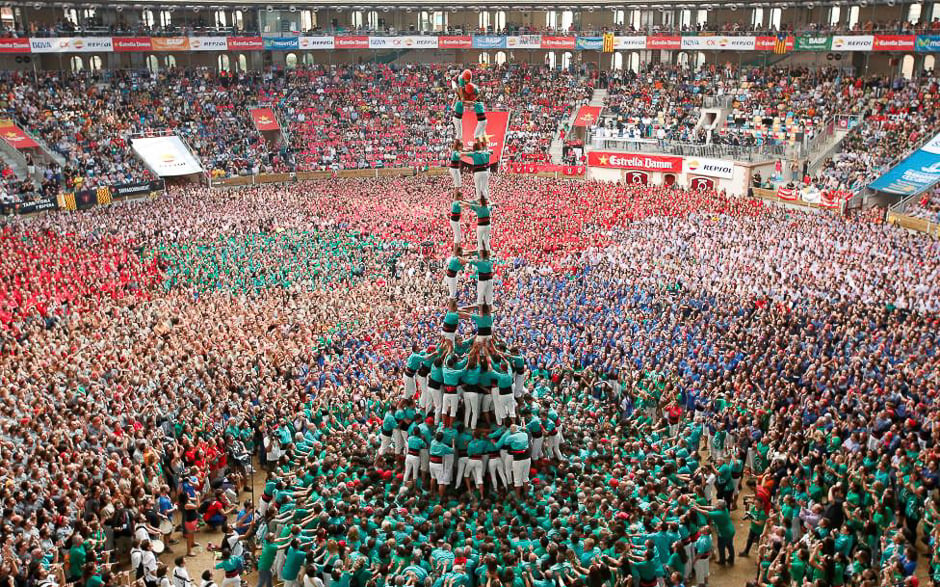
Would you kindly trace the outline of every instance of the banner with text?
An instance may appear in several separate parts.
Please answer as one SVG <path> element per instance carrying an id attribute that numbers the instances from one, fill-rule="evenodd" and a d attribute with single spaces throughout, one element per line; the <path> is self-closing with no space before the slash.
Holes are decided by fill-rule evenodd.
<path id="1" fill-rule="evenodd" d="M 31 148 L 36 148 L 40 145 L 16 125 L 10 124 L 0 128 L 0 137 L 11 146 L 15 149 L 20 150 Z"/>
<path id="2" fill-rule="evenodd" d="M 597 151 L 590 151 L 588 155 L 588 166 L 657 172 L 681 173 L 683 166 L 683 159 L 679 157 L 669 156 Z"/>
<path id="3" fill-rule="evenodd" d="M 161 177 L 168 176 L 179 176 L 202 172 L 202 167 L 199 162 L 188 149 L 178 136 L 171 135 L 167 136 L 132 139 L 132 148 L 135 152 L 155 174 Z"/>
<path id="4" fill-rule="evenodd" d="M 255 126 L 258 131 L 275 131 L 280 129 L 275 114 L 271 108 L 258 108 L 249 110 Z"/>
<path id="5" fill-rule="evenodd" d="M 509 112 L 505 111 L 487 112 L 486 125 L 484 133 L 488 141 L 488 148 L 491 152 L 490 165 L 498 165 L 502 156 L 509 119 Z M 465 148 L 470 149 L 473 145 L 473 136 L 477 121 L 475 117 L 465 115 L 462 120 L 464 143 Z M 469 158 L 463 159 L 469 163 Z"/>
<path id="6" fill-rule="evenodd" d="M 918 194 L 930 188 L 940 180 L 940 133 L 922 147 L 893 167 L 869 185 L 870 189 L 898 195 L 907 196 Z"/>

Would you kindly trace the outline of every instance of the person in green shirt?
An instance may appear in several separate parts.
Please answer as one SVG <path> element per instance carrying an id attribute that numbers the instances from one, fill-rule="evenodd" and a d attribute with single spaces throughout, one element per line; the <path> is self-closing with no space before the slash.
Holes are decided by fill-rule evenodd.
<path id="1" fill-rule="evenodd" d="M 287 551 L 281 571 L 281 578 L 283 581 L 283 587 L 297 587 L 298 582 L 297 579 L 302 565 L 306 557 L 306 550 L 302 546 L 298 539 L 294 539 L 291 543 Z"/>
<path id="2" fill-rule="evenodd" d="M 454 194 L 454 202 L 451 207 L 450 222 L 454 238 L 454 243 L 458 244 L 462 242 L 462 233 L 460 224 L 461 208 L 459 200 L 461 196 L 462 180 L 461 170 L 462 164 L 461 160 L 463 155 L 463 144 L 461 139 L 456 138 L 451 145 L 451 152 L 448 164 L 449 172 L 453 180 Z"/>
<path id="3" fill-rule="evenodd" d="M 694 504 L 693 509 L 706 515 L 709 522 L 715 527 L 718 546 L 718 564 L 723 565 L 727 564 L 733 566 L 734 562 L 734 553 L 733 542 L 735 530 L 726 501 L 719 499 L 714 507 L 707 507 Z"/>
<path id="4" fill-rule="evenodd" d="M 459 244 L 454 244 L 452 256 L 447 259 L 446 266 L 446 281 L 450 298 L 456 301 L 458 292 L 458 276 L 468 262 L 468 258 L 464 257 L 463 250 Z M 459 209 L 460 204 L 456 202 L 453 204 Z"/>
<path id="5" fill-rule="evenodd" d="M 82 576 L 85 563 L 87 559 L 87 553 L 81 535 L 77 534 L 72 539 L 72 545 L 69 550 L 69 559 L 68 578 L 70 582 L 78 581 Z"/>
<path id="6" fill-rule="evenodd" d="M 490 255 L 489 249 L 480 249 L 478 252 L 478 259 L 468 262 L 477 269 L 477 305 L 487 304 L 491 305 L 493 301 L 493 281 L 494 265 L 493 260 Z"/>
<path id="7" fill-rule="evenodd" d="M 757 502 L 751 499 L 746 519 L 750 520 L 749 530 L 745 548 L 739 554 L 739 556 L 749 556 L 750 550 L 753 545 L 759 541 L 763 533 L 768 516 L 766 510 Z"/>
<path id="8" fill-rule="evenodd" d="M 224 571 L 225 577 L 221 583 L 221 587 L 240 587 L 241 583 L 241 573 L 244 568 L 244 560 L 239 556 L 232 555 L 231 551 L 227 548 L 223 548 L 221 555 L 222 557 L 221 561 L 215 565 L 215 569 L 220 569 Z"/>
<path id="9" fill-rule="evenodd" d="M 449 480 L 445 470 L 444 463 L 445 456 L 454 454 L 453 448 L 444 442 L 444 435 L 443 431 L 438 431 L 431 442 L 429 451 L 430 455 L 431 490 L 433 493 L 436 488 L 440 497 L 444 496 Z"/>
<path id="10" fill-rule="evenodd" d="M 484 497 L 484 473 L 483 462 L 484 456 L 488 454 L 491 442 L 485 439 L 482 430 L 474 430 L 473 439 L 469 443 L 467 448 L 468 460 L 466 471 L 466 481 L 467 491 L 471 490 L 470 484 L 472 479 L 479 492 L 481 501 Z"/>
<path id="11" fill-rule="evenodd" d="M 465 201 L 463 202 L 475 212 L 477 217 L 477 223 L 476 230 L 478 251 L 491 250 L 491 209 L 488 204 L 489 198 L 489 169 L 491 152 L 485 149 L 485 145 L 478 140 L 474 145 L 474 150 L 468 153 L 472 161 L 478 203 Z"/>

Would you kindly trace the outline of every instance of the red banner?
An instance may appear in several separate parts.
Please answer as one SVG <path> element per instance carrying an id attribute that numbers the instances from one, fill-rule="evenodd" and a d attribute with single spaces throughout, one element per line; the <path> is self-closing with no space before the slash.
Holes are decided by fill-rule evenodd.
<path id="1" fill-rule="evenodd" d="M 125 52 L 148 51 L 152 51 L 152 46 L 150 37 L 114 37 L 112 40 L 112 47 L 115 52 Z"/>
<path id="2" fill-rule="evenodd" d="M 230 37 L 226 38 L 228 50 L 232 51 L 237 50 L 263 50 L 263 39 L 259 36 L 254 37 Z"/>
<path id="3" fill-rule="evenodd" d="M 576 37 L 541 36 L 541 49 L 564 49 L 571 50 L 575 49 L 576 43 Z"/>
<path id="4" fill-rule="evenodd" d="M 681 47 L 681 37 L 675 36 L 651 36 L 647 38 L 647 49 L 654 50 L 652 49 L 669 50 L 679 50 Z"/>
<path id="5" fill-rule="evenodd" d="M 0 137 L 14 148 L 20 150 L 28 148 L 35 148 L 39 145 L 22 130 L 13 124 L 0 128 Z"/>
<path id="6" fill-rule="evenodd" d="M 336 36 L 334 39 L 334 45 L 335 49 L 369 49 L 369 36 Z"/>
<path id="7" fill-rule="evenodd" d="M 0 38 L 0 53 L 31 53 L 30 40 L 27 38 Z"/>
<path id="8" fill-rule="evenodd" d="M 596 106 L 582 105 L 579 110 L 573 125 L 575 127 L 589 127 L 595 124 L 599 118 L 601 113 L 602 107 Z"/>
<path id="9" fill-rule="evenodd" d="M 250 110 L 250 113 L 255 126 L 258 131 L 272 131 L 279 130 L 279 126 L 275 114 L 271 108 L 258 108 Z"/>
<path id="10" fill-rule="evenodd" d="M 472 48 L 472 36 L 441 36 L 438 41 L 440 49 L 467 49 Z"/>
<path id="11" fill-rule="evenodd" d="M 505 140 L 505 136 L 508 128 L 509 112 L 505 111 L 487 112 L 485 133 L 491 153 L 490 164 L 497 164 L 500 160 Z M 467 113 L 462 117 L 464 144 L 467 149 L 472 148 L 472 142 L 477 121 L 474 115 Z M 469 158 L 465 159 L 469 163 Z"/>
<path id="12" fill-rule="evenodd" d="M 915 35 L 875 35 L 873 42 L 873 50 L 878 51 L 915 51 Z"/>
<path id="13" fill-rule="evenodd" d="M 775 50 L 777 38 L 772 36 L 757 36 L 755 42 L 755 50 L 760 51 L 773 51 Z M 785 45 L 786 51 L 789 52 L 794 49 L 794 37 L 790 36 L 786 37 Z"/>
<path id="14" fill-rule="evenodd" d="M 555 173 L 559 172 L 567 176 L 584 176 L 586 167 L 578 165 L 563 165 L 547 163 L 529 163 L 516 161 L 509 164 L 508 169 L 511 173 L 520 174 L 535 174 L 544 172 Z"/>
<path id="15" fill-rule="evenodd" d="M 681 173 L 683 159 L 679 157 L 657 155 L 635 154 L 613 152 L 591 151 L 588 155 L 588 165 L 598 167 L 639 170 L 654 172 L 664 172 Z"/>

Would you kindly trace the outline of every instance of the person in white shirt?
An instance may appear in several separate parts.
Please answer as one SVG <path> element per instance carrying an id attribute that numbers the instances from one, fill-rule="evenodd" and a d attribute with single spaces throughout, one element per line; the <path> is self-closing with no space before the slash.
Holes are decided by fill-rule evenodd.
<path id="1" fill-rule="evenodd" d="M 141 548 L 142 552 L 141 559 L 144 574 L 143 579 L 147 587 L 158 587 L 158 579 L 156 574 L 157 570 L 157 561 L 156 556 L 152 551 L 152 546 L 149 539 L 141 542 Z"/>
<path id="2" fill-rule="evenodd" d="M 180 556 L 175 559 L 175 566 L 172 572 L 172 587 L 193 587 L 193 582 L 185 566 L 185 556 Z"/>

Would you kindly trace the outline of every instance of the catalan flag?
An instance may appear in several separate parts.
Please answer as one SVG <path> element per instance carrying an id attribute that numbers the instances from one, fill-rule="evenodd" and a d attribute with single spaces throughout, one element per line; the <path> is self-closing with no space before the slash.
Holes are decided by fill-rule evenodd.
<path id="1" fill-rule="evenodd" d="M 613 33 L 605 33 L 603 36 L 603 42 L 602 53 L 614 53 L 615 44 L 614 37 Z"/>
<path id="2" fill-rule="evenodd" d="M 777 35 L 774 45 L 774 53 L 780 55 L 788 53 L 788 35 L 782 33 Z"/>

